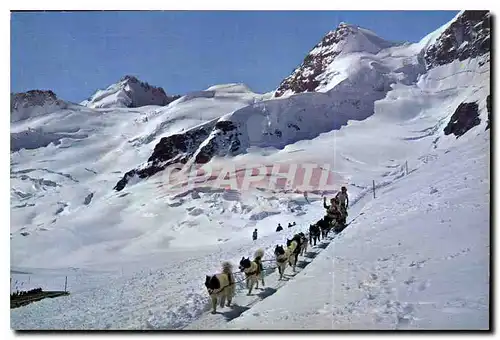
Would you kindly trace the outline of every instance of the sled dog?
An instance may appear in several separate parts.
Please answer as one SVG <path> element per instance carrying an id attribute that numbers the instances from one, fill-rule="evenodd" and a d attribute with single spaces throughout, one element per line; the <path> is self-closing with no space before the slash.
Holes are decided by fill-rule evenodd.
<path id="1" fill-rule="evenodd" d="M 206 275 L 205 285 L 208 291 L 209 295 L 211 299 L 212 310 L 212 314 L 215 314 L 216 312 L 217 301 L 219 300 L 219 304 L 221 308 L 223 308 L 226 300 L 228 300 L 226 306 L 230 306 L 235 293 L 234 277 L 232 271 L 232 264 L 229 262 L 222 262 L 222 272 L 211 276 Z"/>

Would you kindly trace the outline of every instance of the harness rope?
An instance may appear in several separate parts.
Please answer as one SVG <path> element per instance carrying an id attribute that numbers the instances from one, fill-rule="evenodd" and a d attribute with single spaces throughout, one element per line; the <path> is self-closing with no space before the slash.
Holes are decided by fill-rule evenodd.
<path id="1" fill-rule="evenodd" d="M 217 289 L 208 289 L 208 290 L 211 295 L 214 291 L 218 290 L 218 293 L 222 292 L 225 288 L 229 287 L 238 283 L 241 283 L 247 280 L 247 277 L 243 277 L 241 280 L 235 281 L 221 288 Z M 263 272 L 276 269 L 279 267 L 268 267 L 270 268 L 265 268 L 261 271 Z M 240 274 L 241 275 L 246 273 L 239 271 L 235 271 L 237 272 L 231 272 L 231 273 L 234 277 L 236 274 Z M 269 261 L 273 261 L 271 260 L 266 260 Z M 226 274 L 228 273 L 223 273 Z"/>
<path id="2" fill-rule="evenodd" d="M 241 283 L 247 280 L 247 277 L 243 277 L 241 280 L 235 281 L 221 288 L 219 288 L 218 293 L 222 292 L 226 288 L 236 284 Z M 237 274 L 241 274 L 239 275 L 245 274 L 250 276 L 251 275 L 255 275 L 257 272 L 247 274 L 243 272 L 239 271 L 235 271 L 237 272 L 232 272 L 230 273 L 234 276 Z M 276 267 L 263 268 L 260 272 L 266 272 L 266 271 L 278 269 L 277 265 Z M 277 258 L 274 259 L 262 260 L 259 261 L 260 263 L 265 262 L 275 261 L 280 262 Z M 345 225 L 347 226 L 352 223 L 355 219 L 361 215 L 363 214 L 361 213 L 360 213 L 353 219 L 348 223 Z M 214 293 L 215 289 L 208 289 L 210 295 Z M 305 234 L 305 236 L 306 240 L 309 235 L 309 233 Z M 286 260 L 285 258 L 285 260 L 281 262 L 285 262 Z M 299 248 L 301 247 L 296 247 Z"/>

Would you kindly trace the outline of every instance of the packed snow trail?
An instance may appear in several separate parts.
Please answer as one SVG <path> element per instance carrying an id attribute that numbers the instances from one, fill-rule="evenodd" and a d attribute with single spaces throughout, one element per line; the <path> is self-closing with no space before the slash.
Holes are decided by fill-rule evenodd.
<path id="1" fill-rule="evenodd" d="M 58 300 L 40 302 L 12 311 L 13 328 L 20 329 L 178 329 L 185 327 L 208 311 L 208 295 L 203 284 L 204 275 L 212 274 L 218 271 L 222 260 L 229 260 L 236 264 L 244 256 L 251 256 L 258 247 L 266 250 L 265 260 L 274 258 L 273 251 L 276 244 L 284 244 L 286 239 L 301 231 L 307 231 L 309 224 L 315 222 L 325 214 L 321 201 L 316 201 L 309 205 L 307 214 L 299 216 L 271 216 L 263 220 L 259 230 L 266 226 L 270 229 L 255 242 L 230 241 L 220 245 L 215 251 L 213 246 L 179 252 L 167 252 L 153 256 L 140 256 L 126 266 L 117 270 L 103 269 L 102 272 L 77 270 L 65 272 L 32 270 L 32 285 L 42 282 L 44 287 L 59 287 L 65 275 L 69 276 L 69 286 L 72 293 L 69 297 Z M 370 189 L 364 189 L 355 196 L 351 196 L 348 222 L 359 217 L 363 206 L 372 200 Z M 298 226 L 290 228 L 285 227 L 283 231 L 278 233 L 274 232 L 276 222 L 284 219 L 295 220 Z M 27 275 L 16 275 L 26 280 Z M 145 262 L 149 266 L 144 269 Z M 117 288 L 110 291 L 109 287 Z M 167 260 L 169 265 L 165 266 Z"/>
<path id="2" fill-rule="evenodd" d="M 214 316 L 210 311 L 204 314 L 197 320 L 193 322 L 183 329 L 188 330 L 196 330 L 211 329 L 221 324 L 236 318 L 256 304 L 275 293 L 286 284 L 311 263 L 320 252 L 327 247 L 329 243 L 333 240 L 335 236 L 329 236 L 321 241 L 315 246 L 309 247 L 307 252 L 303 256 L 299 256 L 295 274 L 290 266 L 287 267 L 283 280 L 279 280 L 279 274 L 274 259 L 264 263 L 264 269 L 266 272 L 264 288 L 259 283 L 259 289 L 254 289 L 251 296 L 246 295 L 248 291 L 244 285 L 239 285 L 231 306 L 222 308 L 218 307 L 217 312 Z M 243 276 L 238 274 L 236 279 L 239 279 Z"/>
<path id="3" fill-rule="evenodd" d="M 453 148 L 439 152 L 438 157 L 381 191 L 377 198 L 366 204 L 362 215 L 339 235 L 332 244 L 292 281 L 270 297 L 255 305 L 252 309 L 226 324 L 217 325 L 217 329 L 391 329 L 489 329 L 489 241 L 489 134 L 473 139 L 467 149 Z"/>
<path id="4" fill-rule="evenodd" d="M 68 284 L 71 296 L 50 301 L 41 301 L 12 311 L 12 327 L 18 329 L 178 329 L 186 326 L 205 312 L 208 300 L 208 296 L 204 283 L 205 275 L 212 274 L 220 270 L 221 261 L 228 260 L 234 264 L 238 263 L 242 256 L 251 256 L 257 248 L 263 248 L 266 252 L 264 260 L 274 258 L 273 253 L 275 245 L 285 243 L 286 239 L 301 231 L 307 231 L 310 220 L 321 218 L 323 210 L 319 204 L 314 204 L 311 208 L 311 215 L 296 216 L 292 219 L 298 223 L 296 227 L 286 228 L 280 233 L 273 232 L 277 225 L 272 220 L 277 217 L 272 216 L 267 223 L 272 232 L 260 236 L 257 242 L 249 241 L 242 244 L 240 240 L 227 242 L 215 248 L 212 246 L 147 256 L 139 256 L 133 263 L 129 262 L 127 266 L 116 268 L 103 268 L 101 272 L 81 270 L 42 270 L 29 268 L 30 274 L 12 274 L 13 280 L 26 281 L 31 277 L 31 285 L 41 284 L 45 287 L 58 287 L 64 283 L 64 277 L 68 274 Z"/>
<path id="5" fill-rule="evenodd" d="M 211 314 L 208 302 L 205 307 L 205 313 L 200 318 L 183 328 L 186 330 L 194 330 L 217 329 L 224 328 L 226 323 L 238 317 L 243 313 L 247 312 L 255 305 L 274 294 L 285 285 L 289 283 L 311 263 L 313 263 L 316 257 L 342 234 L 334 234 L 332 230 L 328 237 L 322 240 L 314 246 L 309 245 L 308 250 L 303 256 L 299 256 L 295 274 L 289 265 L 285 271 L 285 279 L 280 281 L 274 258 L 268 257 L 264 259 L 266 273 L 264 289 L 255 290 L 250 297 L 245 294 L 249 291 L 240 284 L 233 301 L 231 307 L 218 308 L 215 315 Z M 351 198 L 351 204 L 348 213 L 353 217 L 348 218 L 347 228 L 358 218 L 364 214 L 362 211 L 365 204 L 373 198 L 370 195 L 371 191 L 367 189 L 361 192 L 356 196 Z M 310 224 L 315 223 L 318 219 L 311 219 Z M 241 276 L 238 276 L 234 279 L 238 280 Z M 302 231 L 307 231 L 302 228 Z"/>

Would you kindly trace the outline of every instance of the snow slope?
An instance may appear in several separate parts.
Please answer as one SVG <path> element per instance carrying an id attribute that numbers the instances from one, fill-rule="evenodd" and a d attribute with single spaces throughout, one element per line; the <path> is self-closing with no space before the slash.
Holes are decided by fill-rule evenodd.
<path id="1" fill-rule="evenodd" d="M 487 292 L 487 228 L 489 132 L 487 128 L 490 73 L 489 53 L 426 69 L 420 50 L 413 45 L 389 46 L 372 53 L 356 52 L 334 59 L 340 73 L 342 64 L 346 73 L 339 78 L 325 77 L 324 92 L 297 94 L 281 99 L 255 94 L 242 84 L 217 85 L 203 91 L 192 92 L 165 106 L 96 109 L 77 106 L 11 123 L 11 261 L 12 289 L 42 286 L 46 289 L 60 289 L 67 275 L 71 296 L 44 300 L 11 311 L 11 326 L 17 329 L 175 329 L 187 327 L 244 328 L 272 327 L 269 323 L 257 325 L 252 313 L 267 313 L 274 326 L 324 328 L 336 312 L 334 328 L 346 328 L 350 319 L 359 328 L 383 328 L 484 327 Z M 259 165 L 310 163 L 330 167 L 334 186 L 347 185 L 351 199 L 353 224 L 325 251 L 321 252 L 301 273 L 241 315 L 245 307 L 229 313 L 234 320 L 227 324 L 205 317 L 207 297 L 203 276 L 218 271 L 222 260 L 238 261 L 243 256 L 251 256 L 257 247 L 264 247 L 268 259 L 274 246 L 323 216 L 322 191 L 310 192 L 307 200 L 300 192 L 278 188 L 255 187 L 247 190 L 223 190 L 213 182 L 202 183 L 193 189 L 181 187 L 172 192 L 161 169 L 139 181 L 134 175 L 119 193 L 112 188 L 130 169 L 143 170 L 174 150 L 165 141 L 184 138 L 186 150 L 186 161 L 207 160 L 209 166 L 222 168 L 234 166 L 244 170 Z M 467 132 L 458 136 L 444 132 L 465 102 L 477 108 L 456 123 Z M 292 310 L 286 300 L 297 301 L 297 313 L 286 321 L 277 306 Z M 298 226 L 275 234 L 276 223 L 286 224 L 295 220 Z M 475 235 L 464 234 L 475 220 L 481 221 Z M 369 198 L 373 179 L 379 187 L 376 200 Z M 313 276 L 316 295 L 304 292 Z M 326 292 L 336 292 L 335 304 L 323 305 L 330 296 Z M 250 241 L 253 229 L 259 229 L 259 242 Z M 289 298 L 291 293 L 310 299 Z M 405 177 L 405 161 L 411 173 Z M 351 282 L 348 290 L 341 284 Z"/>
<path id="2" fill-rule="evenodd" d="M 271 231 L 257 242 L 230 242 L 221 247 L 153 255 L 128 261 L 124 269 L 100 273 L 77 270 L 69 277 L 70 289 L 75 292 L 66 299 L 41 302 L 12 311 L 14 328 L 97 329 L 166 329 L 184 327 L 196 318 L 201 319 L 187 328 L 215 329 L 301 329 L 393 329 L 397 328 L 454 329 L 469 329 L 486 328 L 488 319 L 489 197 L 488 163 L 489 135 L 474 140 L 469 148 L 454 147 L 436 152 L 428 163 L 421 163 L 418 168 L 410 167 L 410 174 L 388 183 L 377 191 L 377 199 L 372 200 L 370 189 L 358 194 L 359 200 L 350 211 L 353 223 L 302 271 L 275 292 L 246 311 L 244 292 L 240 289 L 235 303 L 243 308 L 221 310 L 227 317 L 214 319 L 207 313 L 206 298 L 202 284 L 203 275 L 217 270 L 220 261 L 227 258 L 235 262 L 243 255 L 251 255 L 257 246 L 267 248 L 265 259 L 271 258 L 272 247 L 322 215 L 320 202 L 314 203 L 310 213 L 296 220 L 299 226 L 282 234 Z M 50 288 L 59 288 L 65 273 L 51 276 Z M 264 296 L 271 293 L 272 277 L 268 277 Z M 271 230 L 276 224 L 268 221 Z M 167 255 L 169 265 L 163 264 Z M 235 319 L 227 324 L 226 318 Z M 147 263 L 146 269 L 139 263 Z M 36 278 L 36 269 L 31 275 Z"/>
<path id="3" fill-rule="evenodd" d="M 149 106 L 133 109 L 93 109 L 77 106 L 20 122 L 11 124 L 11 207 L 12 261 L 14 265 L 41 267 L 67 265 L 83 265 L 82 260 L 91 259 L 91 261 L 114 257 L 100 256 L 98 249 L 107 252 L 109 248 L 127 253 L 127 245 L 143 252 L 146 244 L 152 242 L 162 249 L 175 230 L 191 223 L 190 219 L 201 219 L 184 206 L 175 209 L 180 218 L 172 220 L 172 230 L 168 229 L 164 240 L 150 234 L 152 228 L 136 229 L 138 217 L 164 220 L 166 203 L 157 183 L 146 183 L 143 192 L 139 191 L 131 197 L 125 197 L 131 193 L 115 194 L 112 189 L 122 171 L 136 164 L 137 159 L 146 158 L 151 151 L 151 143 L 162 136 L 181 131 L 232 111 L 260 99 L 259 95 L 247 93 L 211 98 L 194 98 L 164 107 Z M 226 201 L 219 192 L 210 190 L 205 198 Z M 109 232 L 103 234 L 102 221 L 104 215 L 112 217 L 103 223 L 109 227 Z M 73 252 L 86 254 L 82 258 L 68 255 Z M 117 237 L 117 233 L 122 235 L 123 246 Z M 207 202 L 206 206 L 211 207 L 216 202 Z M 54 243 L 68 246 L 51 247 Z M 158 204 L 153 201 L 147 197 L 155 197 Z M 31 247 L 37 248 L 38 252 L 33 252 Z M 128 234 L 123 231 L 130 227 Z M 164 229 L 158 224 L 159 231 Z M 231 205 L 237 202 L 227 201 Z M 29 233 L 25 237 L 20 233 Z"/>
<path id="4" fill-rule="evenodd" d="M 490 189 L 489 172 L 489 136 L 485 135 L 474 140 L 468 148 L 453 148 L 436 152 L 434 161 L 412 170 L 410 174 L 377 191 L 377 199 L 366 199 L 353 208 L 354 216 L 363 213 L 295 278 L 274 294 L 230 322 L 216 325 L 220 329 L 433 329 L 489 329 L 489 262 L 490 256 L 489 211 Z"/>

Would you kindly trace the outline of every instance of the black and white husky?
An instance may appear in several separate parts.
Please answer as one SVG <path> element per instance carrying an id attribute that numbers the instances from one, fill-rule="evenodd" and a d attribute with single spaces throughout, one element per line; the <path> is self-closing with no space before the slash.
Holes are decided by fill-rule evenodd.
<path id="1" fill-rule="evenodd" d="M 219 304 L 222 309 L 227 299 L 227 305 L 225 306 L 230 306 L 233 296 L 234 298 L 235 292 L 234 277 L 232 271 L 233 265 L 229 262 L 222 262 L 222 272 L 211 276 L 206 275 L 205 285 L 207 289 L 211 299 L 212 309 L 212 314 L 215 314 L 216 312 L 217 301 L 219 300 Z"/>
<path id="2" fill-rule="evenodd" d="M 254 255 L 254 262 L 247 258 L 242 257 L 239 268 L 241 272 L 245 273 L 246 279 L 246 285 L 249 290 L 247 295 L 251 295 L 252 290 L 254 285 L 256 286 L 256 289 L 258 289 L 259 281 L 259 277 L 261 280 L 264 287 L 263 270 L 261 261 L 264 254 L 264 252 L 262 249 L 258 249 Z"/>

